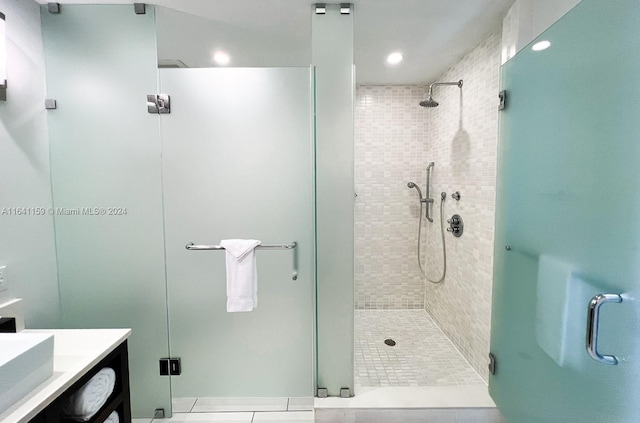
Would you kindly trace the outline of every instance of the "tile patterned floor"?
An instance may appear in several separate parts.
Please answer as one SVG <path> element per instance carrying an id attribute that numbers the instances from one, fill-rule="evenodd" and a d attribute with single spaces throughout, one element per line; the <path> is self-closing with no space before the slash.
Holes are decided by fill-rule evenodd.
<path id="1" fill-rule="evenodd" d="M 244 398 L 176 398 L 172 399 L 173 416 L 168 419 L 134 419 L 134 423 L 250 423 L 271 422 L 294 423 L 314 423 L 314 399 L 310 397 L 299 398 L 295 397 L 290 398 L 284 397 L 256 398 L 242 397 Z"/>
<path id="2" fill-rule="evenodd" d="M 424 310 L 355 310 L 355 384 L 356 394 L 361 387 L 389 386 L 433 386 L 476 385 L 485 383 L 466 361 Z M 383 341 L 388 338 L 395 340 L 396 346 L 387 346 Z"/>

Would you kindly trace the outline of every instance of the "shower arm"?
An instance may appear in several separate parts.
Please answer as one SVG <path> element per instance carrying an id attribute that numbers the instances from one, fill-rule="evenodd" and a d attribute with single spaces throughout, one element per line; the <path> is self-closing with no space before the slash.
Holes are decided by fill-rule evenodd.
<path id="1" fill-rule="evenodd" d="M 429 97 L 433 96 L 432 95 L 432 88 L 435 86 L 452 85 L 456 85 L 460 88 L 461 88 L 463 84 L 463 80 L 460 80 L 456 82 L 435 82 L 429 85 Z"/>

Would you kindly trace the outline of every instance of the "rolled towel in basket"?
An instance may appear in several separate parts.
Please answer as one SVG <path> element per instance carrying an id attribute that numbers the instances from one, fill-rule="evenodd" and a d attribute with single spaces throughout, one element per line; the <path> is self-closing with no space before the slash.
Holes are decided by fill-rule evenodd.
<path id="1" fill-rule="evenodd" d="M 119 423 L 119 416 L 118 412 L 114 410 L 105 420 L 104 423 Z"/>
<path id="2" fill-rule="evenodd" d="M 114 370 L 110 368 L 104 368 L 99 371 L 84 385 L 77 391 L 70 396 L 67 402 L 62 408 L 62 414 L 67 418 L 79 421 L 87 421 L 102 408 L 112 393 L 115 387 L 116 375 Z"/>

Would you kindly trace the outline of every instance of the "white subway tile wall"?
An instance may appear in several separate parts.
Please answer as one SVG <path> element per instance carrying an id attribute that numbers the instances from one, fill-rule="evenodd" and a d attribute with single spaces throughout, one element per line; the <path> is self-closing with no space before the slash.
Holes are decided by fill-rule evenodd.
<path id="1" fill-rule="evenodd" d="M 355 202 L 355 304 L 357 309 L 424 309 L 424 286 L 416 263 L 416 243 L 419 208 L 416 190 L 407 188 L 407 182 L 414 181 L 424 190 L 427 158 L 425 142 L 427 126 L 426 111 L 417 105 L 425 97 L 425 88 L 421 86 L 358 86 L 355 114 L 355 186 L 357 195 Z"/>
<path id="2" fill-rule="evenodd" d="M 499 69 L 501 61 L 501 32 L 497 30 L 437 80 L 442 81 L 464 80 L 462 91 L 454 86 L 434 87 L 434 97 L 441 105 L 428 110 L 417 105 L 426 97 L 427 89 L 421 86 L 361 86 L 357 88 L 355 151 L 355 183 L 356 187 L 355 226 L 355 284 L 357 309 L 402 309 L 425 308 L 479 374 L 486 380 L 489 346 L 492 279 L 498 113 Z M 414 181 L 425 191 L 426 164 L 435 161 L 432 177 L 433 223 L 423 222 L 423 260 L 427 262 L 426 271 L 431 278 L 438 278 L 442 269 L 442 252 L 439 221 L 440 191 L 446 191 L 445 220 L 455 213 L 461 214 L 465 224 L 464 236 L 457 238 L 446 232 L 447 276 L 444 283 L 440 285 L 424 284 L 416 262 L 416 243 L 419 208 L 416 191 L 407 187 L 407 182 Z M 461 199 L 458 203 L 450 197 L 454 191 L 460 191 Z"/>
<path id="3" fill-rule="evenodd" d="M 444 332 L 481 376 L 486 380 L 489 376 L 487 371 L 490 334 L 496 175 L 498 120 L 499 69 L 501 61 L 501 31 L 496 31 L 440 77 L 438 81 L 451 81 L 464 80 L 463 88 L 439 87 L 434 91 L 434 98 L 440 102 L 440 106 L 430 111 L 427 149 L 430 159 L 436 162 L 433 174 L 435 192 L 445 191 L 447 195 L 445 206 L 445 221 L 457 212 L 464 220 L 464 232 L 460 239 L 446 233 L 448 275 L 442 285 L 427 284 L 425 299 L 426 309 Z M 429 224 L 425 234 L 427 246 L 426 256 L 429 269 L 441 269 L 441 249 L 439 224 Z M 460 202 L 451 198 L 451 193 L 460 191 Z"/>

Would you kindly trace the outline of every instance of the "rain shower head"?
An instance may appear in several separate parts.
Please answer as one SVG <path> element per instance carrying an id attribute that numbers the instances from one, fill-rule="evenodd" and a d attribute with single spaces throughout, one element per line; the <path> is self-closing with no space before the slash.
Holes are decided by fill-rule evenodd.
<path id="1" fill-rule="evenodd" d="M 433 108 L 438 106 L 440 104 L 432 98 L 431 94 L 429 94 L 429 97 L 425 100 L 420 102 L 419 105 L 423 107 L 429 108 Z"/>
<path id="2" fill-rule="evenodd" d="M 456 82 L 440 82 L 432 83 L 429 88 L 428 98 L 425 100 L 420 102 L 419 105 L 423 107 L 430 108 L 434 108 L 440 104 L 432 98 L 432 91 L 434 86 L 445 85 L 457 85 L 461 89 L 463 85 L 463 80 L 460 80 Z"/>

